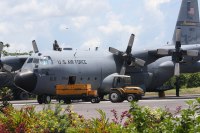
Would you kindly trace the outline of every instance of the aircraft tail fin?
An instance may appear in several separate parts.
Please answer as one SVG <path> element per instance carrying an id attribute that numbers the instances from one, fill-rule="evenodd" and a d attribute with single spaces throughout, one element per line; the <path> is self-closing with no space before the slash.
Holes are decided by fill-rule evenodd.
<path id="1" fill-rule="evenodd" d="M 178 18 L 174 32 L 173 38 L 172 40 L 172 44 L 175 45 L 176 39 L 176 30 L 177 28 L 181 28 L 181 44 L 184 45 L 195 44 L 199 44 L 200 42 L 200 30 L 199 17 L 198 0 L 182 0 L 181 8 L 180 9 Z"/>

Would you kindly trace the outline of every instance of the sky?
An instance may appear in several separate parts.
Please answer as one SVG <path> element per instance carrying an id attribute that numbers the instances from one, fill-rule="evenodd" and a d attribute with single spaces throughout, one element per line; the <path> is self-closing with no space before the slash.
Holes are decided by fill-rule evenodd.
<path id="1" fill-rule="evenodd" d="M 84 50 L 89 49 L 94 50 L 96 46 L 103 50 L 108 50 L 109 47 L 113 47 L 123 51 L 126 49 L 131 33 L 135 34 L 135 39 L 133 48 L 162 46 L 167 44 L 167 42 L 171 42 L 180 7 L 182 0 L 107 0 L 35 0 L 0 0 L 0 41 L 10 44 L 9 52 L 14 52 L 18 51 L 23 52 L 28 52 L 33 50 L 32 45 L 32 40 L 36 40 L 38 45 L 39 51 L 52 50 L 54 40 L 57 40 L 59 45 L 62 47 L 71 47 L 74 49 Z"/>

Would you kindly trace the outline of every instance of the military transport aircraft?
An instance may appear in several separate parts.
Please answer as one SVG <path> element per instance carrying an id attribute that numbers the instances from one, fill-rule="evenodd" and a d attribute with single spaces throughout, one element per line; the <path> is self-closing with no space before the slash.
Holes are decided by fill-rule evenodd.
<path id="1" fill-rule="evenodd" d="M 200 57 L 199 53 L 200 47 L 200 30 L 198 2 L 197 0 L 182 0 L 181 6 L 172 41 L 169 45 L 155 47 L 132 49 L 135 35 L 131 35 L 126 51 L 120 51 L 114 48 L 110 47 L 108 53 L 100 50 L 80 51 L 75 50 L 51 51 L 39 52 L 35 41 L 32 42 L 35 54 L 34 53 L 27 57 L 27 56 L 12 57 L 2 58 L 0 64 L 6 71 L 14 71 L 21 68 L 20 72 L 15 77 L 15 85 L 28 92 L 38 95 L 38 102 L 43 103 L 51 100 L 51 96 L 56 96 L 56 85 L 77 84 L 91 84 L 93 90 L 98 90 L 98 94 L 102 96 L 110 93 L 110 100 L 117 102 L 119 102 L 119 95 L 109 89 L 114 87 L 135 86 L 141 87 L 146 92 L 157 92 L 172 89 L 168 87 L 161 86 L 174 75 L 179 77 L 179 73 L 194 73 L 200 71 L 200 62 L 199 64 Z"/>

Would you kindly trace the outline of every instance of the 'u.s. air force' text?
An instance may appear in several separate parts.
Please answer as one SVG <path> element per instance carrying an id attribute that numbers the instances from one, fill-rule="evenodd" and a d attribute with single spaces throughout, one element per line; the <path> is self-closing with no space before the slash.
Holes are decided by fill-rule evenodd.
<path id="1" fill-rule="evenodd" d="M 70 60 L 64 61 L 66 60 L 58 60 L 58 64 L 87 64 L 86 60 Z"/>

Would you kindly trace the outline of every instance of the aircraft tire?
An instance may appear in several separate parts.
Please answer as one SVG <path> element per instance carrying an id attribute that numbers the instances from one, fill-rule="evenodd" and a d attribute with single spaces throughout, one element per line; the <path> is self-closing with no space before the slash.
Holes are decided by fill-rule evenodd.
<path id="1" fill-rule="evenodd" d="M 127 100 L 128 102 L 133 101 L 135 101 L 136 98 L 135 97 L 133 94 L 128 94 L 127 96 Z"/>
<path id="2" fill-rule="evenodd" d="M 44 102 L 45 104 L 49 104 L 51 101 L 51 97 L 49 95 L 45 95 L 44 98 Z"/>
<path id="3" fill-rule="evenodd" d="M 29 94 L 27 92 L 21 91 L 19 95 L 19 99 L 22 100 L 28 100 L 29 96 Z"/>
<path id="4" fill-rule="evenodd" d="M 71 102 L 71 100 L 65 100 L 65 102 L 63 103 L 70 104 Z"/>
<path id="5" fill-rule="evenodd" d="M 39 95 L 38 94 L 37 100 L 39 104 L 42 104 L 43 102 L 43 96 Z"/>
<path id="6" fill-rule="evenodd" d="M 109 100 L 113 103 L 115 103 L 120 102 L 121 96 L 119 92 L 119 91 L 114 90 L 110 92 L 109 96 Z"/>

